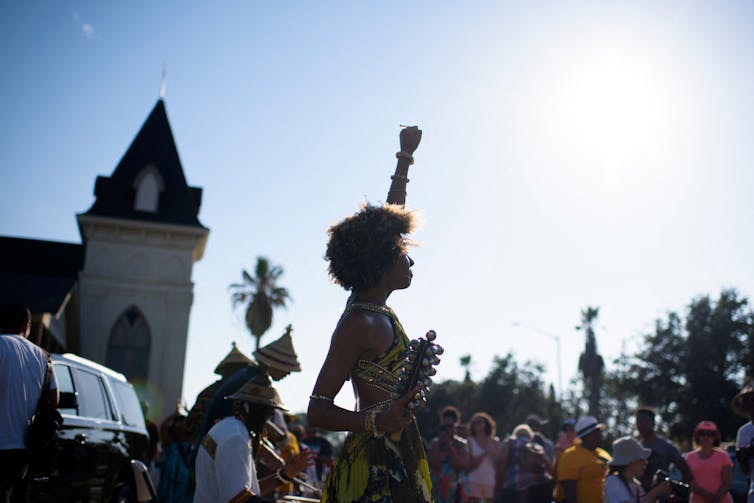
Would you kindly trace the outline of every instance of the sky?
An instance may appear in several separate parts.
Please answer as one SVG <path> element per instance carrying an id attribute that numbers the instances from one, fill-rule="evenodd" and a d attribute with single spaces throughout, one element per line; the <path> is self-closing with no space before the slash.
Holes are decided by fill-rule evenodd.
<path id="1" fill-rule="evenodd" d="M 733 287 L 749 298 L 754 294 L 753 198 L 754 180 L 754 7 L 750 2 L 640 1 L 507 2 L 501 1 L 270 2 L 254 1 L 92 2 L 0 1 L 0 181 L 0 234 L 80 243 L 75 216 L 92 205 L 95 177 L 110 175 L 157 100 L 165 67 L 167 112 L 189 185 L 204 188 L 199 220 L 211 230 L 204 257 L 193 268 L 194 290 L 182 398 L 190 407 L 197 393 L 216 378 L 211 372 L 235 341 L 248 355 L 254 348 L 240 312 L 232 309 L 228 288 L 262 254 L 285 269 L 280 282 L 294 298 L 287 309 L 277 311 L 263 345 L 279 337 L 290 322 L 302 369 L 276 385 L 293 411 L 303 411 L 348 294 L 328 280 L 324 255 L 328 226 L 357 210 L 361 202 L 383 203 L 394 168 L 400 124 L 419 125 L 424 134 L 409 175 L 407 206 L 420 211 L 423 223 L 415 237 L 413 285 L 388 299 L 412 339 L 433 328 L 446 351 L 436 379 L 463 379 L 460 356 L 472 355 L 471 378 L 483 379 L 496 354 L 543 362 L 546 382 L 559 386 L 556 336 L 560 340 L 563 383 L 575 377 L 584 338 L 575 328 L 585 307 L 600 306 L 596 342 L 608 365 L 623 349 L 634 350 L 647 330 L 669 310 L 682 310 L 695 297 Z M 347 382 L 335 402 L 350 409 L 354 398 Z"/>

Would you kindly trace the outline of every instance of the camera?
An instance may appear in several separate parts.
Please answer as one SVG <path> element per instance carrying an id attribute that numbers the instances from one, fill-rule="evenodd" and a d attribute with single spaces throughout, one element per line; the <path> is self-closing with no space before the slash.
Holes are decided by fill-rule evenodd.
<path id="1" fill-rule="evenodd" d="M 672 479 L 669 473 L 664 470 L 660 469 L 655 472 L 653 479 L 653 485 L 656 485 L 664 481 L 668 482 L 671 489 L 671 493 L 682 501 L 687 501 L 690 495 L 690 488 L 688 484 Z"/>
<path id="2" fill-rule="evenodd" d="M 754 455 L 754 440 L 753 438 L 750 444 L 751 445 L 739 447 L 736 450 L 736 457 L 744 473 L 748 473 L 751 467 L 750 464 L 750 460 Z"/>

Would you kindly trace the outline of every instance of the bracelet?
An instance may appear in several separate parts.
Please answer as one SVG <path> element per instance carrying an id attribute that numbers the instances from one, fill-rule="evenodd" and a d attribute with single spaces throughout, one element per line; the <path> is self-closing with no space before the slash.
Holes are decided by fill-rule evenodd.
<path id="1" fill-rule="evenodd" d="M 384 433 L 380 433 L 377 429 L 376 420 L 379 410 L 374 409 L 368 413 L 368 420 L 370 424 L 371 428 L 371 432 L 375 438 L 383 437 Z"/>
<path id="2" fill-rule="evenodd" d="M 410 165 L 414 165 L 414 160 L 412 154 L 404 151 L 400 151 L 396 153 L 396 158 L 400 159 L 403 158 L 408 160 Z"/>
<path id="3" fill-rule="evenodd" d="M 328 397 L 321 395 L 317 395 L 313 394 L 308 398 L 311 400 L 323 400 L 328 402 L 333 403 L 333 398 Z"/>
<path id="4" fill-rule="evenodd" d="M 367 412 L 365 415 L 365 421 L 364 426 L 365 432 L 374 434 L 374 427 L 371 418 L 371 412 Z"/>
<path id="5" fill-rule="evenodd" d="M 281 469 L 276 470 L 275 475 L 278 480 L 284 484 L 287 484 L 293 482 L 293 479 L 288 477 L 285 473 L 281 467 Z"/>
<path id="6" fill-rule="evenodd" d="M 407 177 L 403 175 L 399 175 L 395 174 L 397 175 L 392 175 L 391 178 L 393 180 L 401 180 L 406 182 L 404 183 L 408 183 L 409 181 L 408 177 Z"/>

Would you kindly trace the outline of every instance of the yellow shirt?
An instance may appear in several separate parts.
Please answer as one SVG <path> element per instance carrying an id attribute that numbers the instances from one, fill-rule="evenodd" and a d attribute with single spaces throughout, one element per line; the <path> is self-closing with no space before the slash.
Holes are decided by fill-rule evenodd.
<path id="1" fill-rule="evenodd" d="M 565 496 L 561 481 L 577 481 L 577 502 L 603 503 L 603 490 L 605 478 L 608 472 L 608 463 L 612 458 L 604 449 L 598 448 L 592 451 L 580 445 L 574 445 L 566 450 L 558 462 L 557 471 L 557 483 L 555 491 L 555 501 L 562 501 Z"/>

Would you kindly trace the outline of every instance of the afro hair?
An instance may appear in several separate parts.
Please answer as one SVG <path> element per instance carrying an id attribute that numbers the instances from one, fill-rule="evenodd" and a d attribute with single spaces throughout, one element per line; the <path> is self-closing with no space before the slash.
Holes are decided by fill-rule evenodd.
<path id="1" fill-rule="evenodd" d="M 327 229 L 329 237 L 325 258 L 329 263 L 329 274 L 333 280 L 347 290 L 358 291 L 374 287 L 380 280 L 394 265 L 401 255 L 405 254 L 410 243 L 406 237 L 416 226 L 414 213 L 398 205 L 386 204 L 382 206 L 363 204 L 359 211 Z"/>

